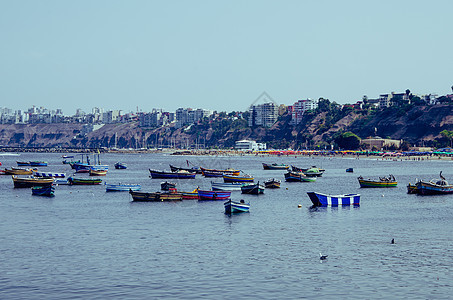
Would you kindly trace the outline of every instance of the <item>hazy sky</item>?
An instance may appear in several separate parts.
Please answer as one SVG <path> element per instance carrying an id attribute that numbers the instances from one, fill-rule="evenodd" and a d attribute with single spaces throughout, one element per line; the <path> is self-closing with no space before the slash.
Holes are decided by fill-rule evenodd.
<path id="1" fill-rule="evenodd" d="M 204 1 L 92 0 L 88 1 L 40 0 L 23 1 L 0 0 L 0 107 L 23 109 L 36 105 L 52 109 L 61 108 L 65 114 L 73 114 L 78 107 L 88 112 L 95 106 L 126 111 L 147 111 L 157 108 L 173 111 L 179 107 L 205 108 L 221 111 L 244 111 L 265 90 L 277 103 L 289 105 L 299 99 L 324 97 L 339 103 L 351 103 L 361 99 L 364 94 L 373 99 L 381 93 L 411 91 L 418 94 L 437 93 L 441 95 L 451 92 L 453 67 L 453 1 L 363 1 L 288 1 Z"/>

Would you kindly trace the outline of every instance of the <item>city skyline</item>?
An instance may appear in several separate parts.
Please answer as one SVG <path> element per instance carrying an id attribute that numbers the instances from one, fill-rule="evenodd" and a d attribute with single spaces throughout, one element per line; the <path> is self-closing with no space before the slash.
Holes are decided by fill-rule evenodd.
<path id="1" fill-rule="evenodd" d="M 137 1 L 126 2 L 114 1 L 78 2 L 38 1 L 3 2 L 0 17 L 2 45 L 0 49 L 1 82 L 0 97 L 1 106 L 17 110 L 34 105 L 55 109 L 60 108 L 69 116 L 79 108 L 88 113 L 94 107 L 125 111 L 151 111 L 153 107 L 173 111 L 180 107 L 204 108 L 220 111 L 245 111 L 264 90 L 279 104 L 289 105 L 300 99 L 325 97 L 340 104 L 354 103 L 365 95 L 375 99 L 380 93 L 401 92 L 409 88 L 414 94 L 431 93 L 443 95 L 451 92 L 450 70 L 452 66 L 449 51 L 451 42 L 449 38 L 450 16 L 453 6 L 450 1 L 437 1 L 430 3 L 419 1 L 382 1 L 378 3 L 366 3 L 359 1 L 333 2 L 287 1 L 280 3 L 270 1 L 222 2 L 198 1 L 180 2 Z"/>

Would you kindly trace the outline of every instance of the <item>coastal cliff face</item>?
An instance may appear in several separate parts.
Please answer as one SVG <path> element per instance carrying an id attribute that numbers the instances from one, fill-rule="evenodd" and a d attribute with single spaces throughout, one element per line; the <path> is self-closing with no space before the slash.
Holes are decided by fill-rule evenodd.
<path id="1" fill-rule="evenodd" d="M 107 124 L 97 130 L 87 133 L 83 124 L 54 124 L 0 125 L 0 145 L 10 147 L 52 147 L 75 148 L 97 148 L 102 147 L 133 148 L 174 146 L 179 148 L 194 147 L 233 147 L 236 140 L 251 139 L 267 143 L 270 147 L 279 148 L 287 148 L 312 147 L 316 145 L 329 144 L 339 132 L 351 131 L 361 138 L 377 135 L 385 138 L 402 139 L 411 143 L 416 143 L 422 141 L 428 142 L 441 138 L 440 133 L 443 129 L 453 131 L 453 105 L 437 105 L 435 106 L 415 106 L 403 108 L 390 108 L 373 113 L 352 110 L 344 112 L 333 117 L 327 112 L 308 114 L 298 126 L 290 125 L 291 115 L 284 115 L 270 128 L 251 128 L 247 126 L 245 120 L 238 120 L 234 121 L 225 119 L 202 123 L 177 129 L 171 126 L 159 128 L 140 128 L 137 123 L 117 124 Z"/>

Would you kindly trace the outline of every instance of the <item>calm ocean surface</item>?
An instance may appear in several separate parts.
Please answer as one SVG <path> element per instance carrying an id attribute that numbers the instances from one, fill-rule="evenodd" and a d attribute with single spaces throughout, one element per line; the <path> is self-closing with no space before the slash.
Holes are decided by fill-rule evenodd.
<path id="1" fill-rule="evenodd" d="M 273 177 L 282 179 L 282 189 L 266 190 L 264 195 L 256 196 L 232 192 L 232 198 L 238 200 L 242 198 L 251 203 L 250 213 L 228 216 L 224 214 L 223 201 L 201 202 L 190 200 L 168 203 L 133 203 L 128 192 L 106 193 L 104 186 L 57 186 L 55 198 L 32 196 L 30 189 L 14 189 L 11 176 L 0 176 L 0 299 L 162 299 L 294 299 L 298 298 L 337 299 L 379 299 L 383 298 L 444 299 L 453 298 L 453 195 L 437 196 L 406 195 L 406 185 L 417 178 L 436 179 L 440 171 L 453 183 L 453 161 L 378 161 L 374 159 L 359 159 L 287 157 L 184 157 L 159 154 L 131 155 L 103 154 L 100 159 L 111 167 L 104 180 L 109 183 L 140 183 L 143 191 L 158 191 L 161 180 L 149 179 L 148 168 L 169 169 L 168 163 L 184 167 L 187 159 L 196 165 L 215 168 L 235 167 L 253 175 L 260 181 Z M 313 183 L 285 183 L 282 171 L 263 170 L 261 162 L 293 164 L 300 167 L 318 166 L 326 169 L 325 175 Z M 361 207 L 311 209 L 307 191 L 334 193 L 361 193 Z M 61 164 L 61 154 L 44 154 L 24 153 L 17 157 L 0 155 L 4 167 L 16 166 L 16 161 L 45 160 L 50 165 L 39 170 L 71 173 L 70 166 Z M 399 183 L 396 189 L 359 189 L 358 175 L 375 178 L 393 173 Z M 197 175 L 195 180 L 177 180 L 179 190 L 192 191 L 195 187 L 210 188 L 210 180 Z M 117 161 L 128 163 L 128 170 L 115 170 L 113 164 Z M 321 263 L 319 252 L 329 257 Z M 349 167 L 354 167 L 354 174 L 344 172 Z"/>

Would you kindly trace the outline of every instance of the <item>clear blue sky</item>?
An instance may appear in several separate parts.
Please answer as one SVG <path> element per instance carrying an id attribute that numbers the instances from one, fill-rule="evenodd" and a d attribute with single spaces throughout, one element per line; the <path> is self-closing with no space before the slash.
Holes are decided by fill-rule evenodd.
<path id="1" fill-rule="evenodd" d="M 157 108 L 173 111 L 179 107 L 205 108 L 221 111 L 244 111 L 265 90 L 276 102 L 288 105 L 299 99 L 324 97 L 339 103 L 352 103 L 361 99 L 364 94 L 373 99 L 381 93 L 411 91 L 419 94 L 432 93 L 445 94 L 451 92 L 453 67 L 453 1 L 275 1 L 158 1 L 142 0 L 120 1 L 0 0 L 0 106 L 21 109 L 34 105 L 47 107 L 51 109 L 62 108 L 65 114 L 73 114 L 78 107 L 88 112 L 95 106 L 126 111 L 148 111 Z"/>

